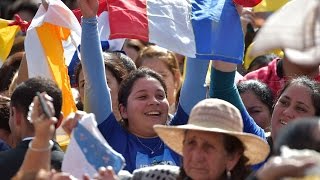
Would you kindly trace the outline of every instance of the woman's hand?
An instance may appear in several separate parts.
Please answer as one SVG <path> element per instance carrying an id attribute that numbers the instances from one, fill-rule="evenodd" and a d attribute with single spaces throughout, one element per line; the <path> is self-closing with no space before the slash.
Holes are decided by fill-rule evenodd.
<path id="1" fill-rule="evenodd" d="M 99 168 L 98 174 L 92 179 L 96 180 L 117 180 L 119 179 L 113 170 L 112 167 L 108 166 L 107 168 L 103 167 Z M 88 175 L 84 175 L 83 178 L 83 180 L 90 180 L 90 177 Z"/>
<path id="2" fill-rule="evenodd" d="M 70 135 L 74 127 L 75 129 L 76 125 L 77 127 L 78 121 L 87 113 L 83 111 L 78 111 L 75 113 L 71 113 L 63 122 L 62 127 L 67 134 Z"/>
<path id="3" fill-rule="evenodd" d="M 98 0 L 78 0 L 78 4 L 81 10 L 82 15 L 84 18 L 88 18 L 95 17 L 97 14 L 99 4 Z"/>

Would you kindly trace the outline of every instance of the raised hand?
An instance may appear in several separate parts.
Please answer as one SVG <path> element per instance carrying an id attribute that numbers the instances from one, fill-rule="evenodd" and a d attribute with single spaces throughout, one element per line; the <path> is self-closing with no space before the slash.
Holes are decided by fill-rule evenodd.
<path id="1" fill-rule="evenodd" d="M 98 0 L 78 0 L 78 4 L 81 10 L 82 15 L 84 18 L 88 18 L 95 17 L 97 14 L 99 4 Z"/>
<path id="2" fill-rule="evenodd" d="M 56 117 L 47 117 L 44 113 L 42 109 L 40 104 L 39 97 L 35 96 L 32 103 L 29 105 L 28 119 L 33 125 L 35 129 L 35 136 L 36 138 L 40 138 L 44 140 L 51 140 L 55 129 L 54 125 L 57 121 Z M 50 114 L 55 114 L 54 111 L 54 107 L 52 103 L 52 98 L 44 92 L 40 94 L 45 100 L 45 102 L 49 108 L 48 109 L 50 112 Z"/>
<path id="3" fill-rule="evenodd" d="M 83 111 L 78 111 L 75 113 L 71 113 L 63 122 L 62 127 L 67 134 L 70 135 L 74 127 L 75 128 L 77 126 L 78 122 L 83 116 L 83 115 L 87 114 Z"/>

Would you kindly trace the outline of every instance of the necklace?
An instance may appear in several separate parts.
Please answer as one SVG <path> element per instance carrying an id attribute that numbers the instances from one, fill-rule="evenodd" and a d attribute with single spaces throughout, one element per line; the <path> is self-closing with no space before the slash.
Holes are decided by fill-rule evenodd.
<path id="1" fill-rule="evenodd" d="M 151 154 L 153 154 L 160 149 L 161 149 L 163 143 L 160 138 L 158 143 L 153 149 L 149 147 L 142 143 L 140 139 L 136 136 L 137 141 L 144 147 L 150 150 Z"/>

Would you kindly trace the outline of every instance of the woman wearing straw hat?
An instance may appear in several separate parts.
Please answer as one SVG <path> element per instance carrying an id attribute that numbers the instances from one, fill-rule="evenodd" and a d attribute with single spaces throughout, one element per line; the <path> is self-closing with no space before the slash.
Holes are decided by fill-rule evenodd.
<path id="1" fill-rule="evenodd" d="M 180 172 L 179 178 L 184 179 L 188 177 L 192 179 L 243 179 L 250 173 L 250 165 L 259 163 L 265 159 L 269 152 L 269 146 L 264 140 L 257 136 L 243 132 L 243 125 L 241 115 L 238 109 L 231 104 L 223 100 L 217 99 L 205 99 L 198 103 L 192 110 L 189 119 L 188 124 L 177 126 L 154 125 L 154 128 L 161 139 L 172 149 L 179 154 L 183 156 L 183 165 Z"/>

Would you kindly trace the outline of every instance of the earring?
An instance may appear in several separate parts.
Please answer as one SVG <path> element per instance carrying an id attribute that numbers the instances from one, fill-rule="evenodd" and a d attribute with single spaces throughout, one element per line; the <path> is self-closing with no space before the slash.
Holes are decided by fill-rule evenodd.
<path id="1" fill-rule="evenodd" d="M 230 180 L 231 180 L 231 171 L 229 170 L 227 170 L 226 175 L 227 175 L 227 179 Z"/>

